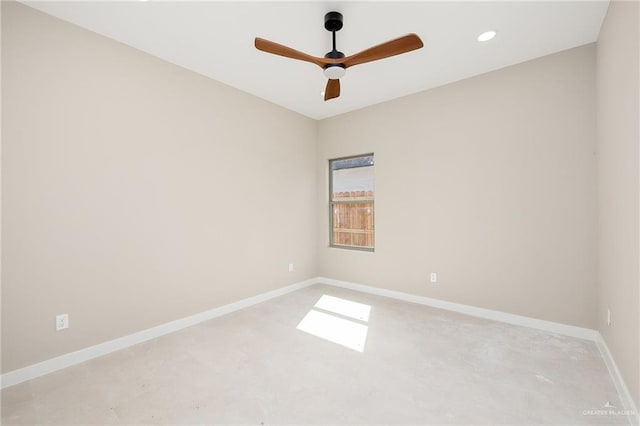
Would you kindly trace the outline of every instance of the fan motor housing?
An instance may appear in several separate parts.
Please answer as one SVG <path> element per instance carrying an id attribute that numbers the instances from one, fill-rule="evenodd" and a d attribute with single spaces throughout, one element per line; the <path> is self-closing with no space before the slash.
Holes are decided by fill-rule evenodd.
<path id="1" fill-rule="evenodd" d="M 341 59 L 345 57 L 344 53 L 336 50 L 333 50 L 324 55 L 326 57 L 324 58 L 335 59 Z"/>

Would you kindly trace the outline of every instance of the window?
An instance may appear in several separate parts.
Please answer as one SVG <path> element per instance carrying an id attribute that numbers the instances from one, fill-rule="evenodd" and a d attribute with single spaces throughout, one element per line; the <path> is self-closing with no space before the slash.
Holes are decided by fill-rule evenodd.
<path id="1" fill-rule="evenodd" d="M 374 251 L 374 157 L 372 153 L 366 155 L 329 160 L 330 214 L 330 246 L 335 247 L 358 249 L 370 251 Z"/>

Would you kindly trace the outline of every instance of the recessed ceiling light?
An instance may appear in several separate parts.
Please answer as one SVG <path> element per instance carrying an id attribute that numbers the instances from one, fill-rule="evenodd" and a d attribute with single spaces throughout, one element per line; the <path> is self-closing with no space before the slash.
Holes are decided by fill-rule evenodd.
<path id="1" fill-rule="evenodd" d="M 477 40 L 481 42 L 488 41 L 494 38 L 496 34 L 496 31 L 490 30 L 492 31 L 488 31 L 481 34 L 477 37 Z"/>

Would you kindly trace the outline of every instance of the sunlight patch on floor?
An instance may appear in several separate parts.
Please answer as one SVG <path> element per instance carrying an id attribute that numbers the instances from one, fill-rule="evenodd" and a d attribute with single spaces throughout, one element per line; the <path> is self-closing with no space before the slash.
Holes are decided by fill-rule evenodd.
<path id="1" fill-rule="evenodd" d="M 347 318 L 353 318 L 359 321 L 368 322 L 371 306 L 354 302 L 344 299 L 323 295 L 314 307 L 328 312 L 311 309 L 298 325 L 297 329 L 356 351 L 363 352 L 369 326 Z"/>
<path id="2" fill-rule="evenodd" d="M 326 295 L 323 295 L 315 305 L 315 307 L 324 310 L 362 321 L 368 322 L 371 309 L 371 306 L 365 304 L 359 303 L 344 299 Z"/>

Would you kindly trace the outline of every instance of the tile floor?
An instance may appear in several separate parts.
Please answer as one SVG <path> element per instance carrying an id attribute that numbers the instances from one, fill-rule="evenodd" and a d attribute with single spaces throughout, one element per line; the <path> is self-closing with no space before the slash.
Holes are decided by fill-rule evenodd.
<path id="1" fill-rule="evenodd" d="M 589 415 L 587 410 L 601 410 L 606 402 L 621 406 L 615 388 L 594 343 L 525 328 L 470 317 L 441 310 L 317 284 L 285 296 L 1 391 L 3 424 L 265 424 L 546 424 L 627 424 L 624 416 Z M 352 305 L 343 301 L 324 298 L 323 308 L 313 308 L 323 295 L 367 305 Z M 369 305 L 369 319 L 362 315 Z"/>

